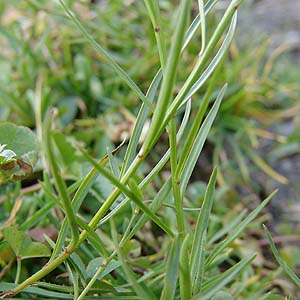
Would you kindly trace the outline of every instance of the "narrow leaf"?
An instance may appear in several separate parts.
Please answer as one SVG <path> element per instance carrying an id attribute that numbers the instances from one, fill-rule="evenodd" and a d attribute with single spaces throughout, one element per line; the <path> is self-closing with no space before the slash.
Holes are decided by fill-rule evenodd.
<path id="1" fill-rule="evenodd" d="M 192 291 L 191 272 L 189 258 L 189 254 L 190 254 L 189 250 L 190 242 L 190 237 L 191 236 L 187 235 L 184 240 L 181 248 L 180 255 L 180 278 L 179 276 L 180 282 L 180 292 L 181 300 L 188 300 L 192 299 Z"/>
<path id="2" fill-rule="evenodd" d="M 276 190 L 268 196 L 262 203 L 245 218 L 235 229 L 234 227 L 233 233 L 230 235 L 222 242 L 216 247 L 213 250 L 207 259 L 207 265 L 208 265 L 226 248 L 232 243 L 247 226 L 247 225 L 253 221 L 265 206 L 269 203 L 272 198 L 277 192 L 277 190 Z"/>
<path id="3" fill-rule="evenodd" d="M 182 173 L 181 182 L 181 191 L 185 191 L 187 185 L 191 175 L 193 171 L 197 161 L 207 137 L 211 127 L 219 109 L 222 100 L 226 89 L 226 84 L 220 92 L 214 104 L 209 113 L 205 119 L 195 139 L 194 145 L 192 147 L 185 165 Z"/>
<path id="4" fill-rule="evenodd" d="M 110 173 L 104 168 L 98 165 L 96 161 L 85 151 L 81 149 L 80 150 L 88 161 L 97 169 L 97 171 L 105 177 L 116 187 L 130 199 L 136 203 L 144 213 L 146 213 L 153 222 L 154 222 L 162 229 L 168 234 L 171 236 L 174 236 L 174 234 L 169 227 L 162 222 L 158 216 L 153 213 L 151 209 L 144 204 L 141 200 L 137 198 L 137 196 L 130 191 L 122 182 L 117 179 Z"/>
<path id="5" fill-rule="evenodd" d="M 298 288 L 300 288 L 300 280 L 299 278 L 287 264 L 281 256 L 275 245 L 275 244 L 272 239 L 271 235 L 269 231 L 265 225 L 263 225 L 264 230 L 266 234 L 268 241 L 269 241 L 272 252 L 276 260 L 281 267 L 285 273 Z"/>
<path id="6" fill-rule="evenodd" d="M 257 254 L 254 254 L 249 257 L 242 260 L 238 263 L 236 264 L 228 270 L 223 273 L 210 285 L 205 288 L 208 290 L 206 293 L 197 294 L 194 299 L 197 300 L 204 300 L 209 299 L 229 283 L 244 269 L 251 264 L 251 263 L 254 259 L 256 255 Z"/>
<path id="7" fill-rule="evenodd" d="M 179 269 L 179 263 L 180 253 L 181 243 L 180 239 L 176 238 L 173 242 L 169 253 L 168 260 L 166 264 L 166 273 L 164 281 L 164 287 L 161 296 L 160 300 L 173 300 L 175 296 L 177 284 Z"/>
<path id="8" fill-rule="evenodd" d="M 246 214 L 247 212 L 247 210 L 245 209 L 227 225 L 223 227 L 216 233 L 212 236 L 212 237 L 207 243 L 208 246 L 212 244 L 224 236 L 239 224 Z"/>
<path id="9" fill-rule="evenodd" d="M 217 173 L 216 167 L 213 171 L 208 184 L 204 199 L 197 221 L 194 237 L 192 245 L 191 258 L 190 264 L 192 268 L 192 275 L 193 289 L 194 293 L 199 293 L 201 285 L 203 276 L 204 268 L 205 249 L 203 241 L 206 239 L 206 235 L 210 214 L 212 208 L 214 197 L 215 186 Z"/>
<path id="10" fill-rule="evenodd" d="M 110 66 L 120 77 L 136 94 L 144 103 L 147 103 L 147 105 L 151 106 L 151 105 L 148 100 L 139 88 L 135 83 L 129 76 L 115 61 L 102 47 L 93 37 L 92 35 L 88 33 L 84 26 L 81 23 L 75 16 L 74 13 L 69 10 L 65 4 L 63 0 L 59 0 L 66 13 L 74 23 L 81 32 L 83 35 L 87 40 L 100 55 L 105 58 L 105 59 Z"/>
<path id="11" fill-rule="evenodd" d="M 156 298 L 153 292 L 145 285 L 137 282 L 137 279 L 135 273 L 131 270 L 126 261 L 121 248 L 118 244 L 116 228 L 113 221 L 112 218 L 110 223 L 111 225 L 112 236 L 115 244 L 116 244 L 118 257 L 121 263 L 121 266 L 123 269 L 128 281 L 132 286 L 132 287 L 137 295 L 142 299 L 149 300 L 155 300 Z"/>

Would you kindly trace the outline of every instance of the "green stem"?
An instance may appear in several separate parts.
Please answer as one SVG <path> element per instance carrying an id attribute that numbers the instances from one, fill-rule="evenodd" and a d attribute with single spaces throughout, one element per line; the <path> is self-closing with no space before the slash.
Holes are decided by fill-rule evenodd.
<path id="1" fill-rule="evenodd" d="M 21 270 L 22 261 L 21 257 L 17 257 L 17 270 L 15 280 L 15 284 L 18 284 L 20 278 Z"/>
<path id="2" fill-rule="evenodd" d="M 9 296 L 14 295 L 20 292 L 25 288 L 33 284 L 48 274 L 55 269 L 69 257 L 73 251 L 74 251 L 75 247 L 69 247 L 68 249 L 64 251 L 61 255 L 51 262 L 44 266 L 41 270 L 37 272 L 13 289 L 6 294 Z"/>
<path id="3" fill-rule="evenodd" d="M 99 276 L 104 270 L 108 264 L 111 260 L 107 259 L 106 259 L 102 262 L 101 266 L 99 266 L 96 272 L 89 282 L 85 287 L 84 289 L 81 293 L 77 299 L 78 300 L 83 300 L 86 295 L 92 287 L 95 282 L 98 278 Z"/>
<path id="4" fill-rule="evenodd" d="M 168 57 L 161 88 L 158 98 L 157 103 L 152 119 L 148 134 L 139 154 L 143 156 L 146 151 L 147 153 L 153 144 L 153 140 L 157 141 L 157 130 L 161 127 L 161 123 L 163 120 L 171 99 L 175 82 L 176 73 L 179 62 L 179 59 L 184 38 L 185 32 L 187 26 L 190 9 L 191 1 L 189 0 L 185 0 L 181 2 L 180 11 L 177 24 L 174 35 L 172 41 L 171 48 Z"/>
<path id="5" fill-rule="evenodd" d="M 65 183 L 59 173 L 59 171 L 53 151 L 51 143 L 51 124 L 53 120 L 53 115 L 54 111 L 52 109 L 47 115 L 45 123 L 45 132 L 44 136 L 45 140 L 45 149 L 56 187 L 59 194 L 60 199 L 62 202 L 67 219 L 68 219 L 72 234 L 71 246 L 75 246 L 79 238 L 79 234 L 78 227 L 76 220 L 76 216 L 71 204 L 71 201 L 69 197 Z"/>
<path id="6" fill-rule="evenodd" d="M 195 66 L 179 92 L 170 106 L 168 110 L 165 114 L 163 121 L 161 121 L 159 129 L 157 129 L 157 136 L 161 133 L 167 125 L 169 121 L 176 112 L 181 103 L 182 102 L 201 72 L 205 66 L 215 47 L 219 41 L 225 29 L 229 23 L 235 12 L 238 6 L 242 0 L 238 1 L 232 1 L 221 20 L 216 29 L 213 35 L 209 41 L 203 53 L 199 58 Z"/>
<path id="7" fill-rule="evenodd" d="M 202 43 L 200 53 L 199 55 L 201 56 L 204 51 L 206 44 L 206 25 L 205 12 L 204 1 L 202 0 L 198 0 L 199 13 L 201 21 L 201 41 Z"/>
<path id="8" fill-rule="evenodd" d="M 180 181 L 179 177 L 176 176 L 177 172 L 177 151 L 176 128 L 176 123 L 174 118 L 170 122 L 170 131 L 169 135 L 170 143 L 170 156 L 172 185 L 173 191 L 174 201 L 176 209 L 176 215 L 178 231 L 178 235 L 182 237 L 184 234 L 185 228 L 183 211 L 182 198 L 180 191 Z"/>
<path id="9" fill-rule="evenodd" d="M 160 58 L 161 67 L 164 73 L 165 68 L 166 64 L 166 48 L 163 35 L 162 34 L 161 26 L 160 13 L 159 8 L 158 1 L 148 0 L 144 0 L 146 6 L 150 17 L 155 35 L 156 41 L 157 42 L 158 50 Z"/>

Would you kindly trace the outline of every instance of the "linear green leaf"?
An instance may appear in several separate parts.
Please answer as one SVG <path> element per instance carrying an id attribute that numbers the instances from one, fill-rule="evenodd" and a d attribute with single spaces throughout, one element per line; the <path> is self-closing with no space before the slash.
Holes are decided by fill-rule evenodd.
<path id="1" fill-rule="evenodd" d="M 202 0 L 198 0 L 199 14 L 201 21 L 201 40 L 202 44 L 201 45 L 201 49 L 199 55 L 201 56 L 204 51 L 206 44 L 206 27 L 205 12 L 204 1 Z"/>
<path id="2" fill-rule="evenodd" d="M 87 40 L 99 54 L 100 54 L 105 58 L 107 62 L 111 67 L 126 83 L 136 94 L 142 101 L 151 107 L 151 105 L 146 97 L 143 93 L 135 83 L 129 76 L 115 61 L 102 47 L 93 37 L 92 35 L 87 32 L 87 31 L 81 23 L 75 16 L 73 12 L 68 9 L 63 0 L 59 0 L 62 6 L 67 14 L 81 32 Z"/>
<path id="3" fill-rule="evenodd" d="M 72 244 L 75 245 L 79 238 L 79 233 L 77 224 L 76 220 L 76 216 L 71 204 L 71 201 L 68 193 L 67 188 L 65 183 L 60 175 L 56 160 L 53 151 L 51 129 L 50 131 L 54 110 L 48 112 L 47 117 L 45 123 L 45 128 L 43 133 L 45 140 L 45 148 L 47 156 L 57 190 L 59 194 L 69 225 L 71 229 L 72 235 Z"/>
<path id="4" fill-rule="evenodd" d="M 265 206 L 269 203 L 272 198 L 277 192 L 277 190 L 273 192 L 254 210 L 235 228 L 234 229 L 232 234 L 230 235 L 222 242 L 215 248 L 213 250 L 209 256 L 206 261 L 207 266 L 208 265 L 226 248 L 232 243 L 247 226 L 248 224 L 252 222 Z"/>
<path id="5" fill-rule="evenodd" d="M 222 44 L 218 51 L 208 66 L 197 80 L 192 86 L 188 93 L 187 94 L 184 98 L 180 105 L 184 104 L 187 100 L 191 98 L 203 85 L 219 64 L 222 60 L 226 54 L 233 39 L 236 27 L 237 21 L 237 13 L 236 11 L 232 18 L 228 31 Z M 173 105 L 176 105 L 175 100 Z"/>
<path id="6" fill-rule="evenodd" d="M 216 241 L 218 240 L 229 232 L 239 224 L 246 214 L 247 212 L 247 210 L 245 209 L 227 225 L 225 226 L 221 229 L 215 234 L 212 237 L 207 243 L 208 246 L 212 244 Z"/>
<path id="7" fill-rule="evenodd" d="M 194 299 L 197 300 L 204 300 L 209 299 L 219 291 L 231 281 L 244 269 L 251 264 L 251 263 L 254 259 L 256 255 L 257 254 L 254 254 L 249 257 L 242 260 L 238 263 L 236 264 L 228 270 L 223 273 L 213 282 L 208 286 L 206 288 L 208 291 L 205 293 L 197 294 Z"/>
<path id="8" fill-rule="evenodd" d="M 180 154 L 177 170 L 177 174 L 181 174 L 182 170 L 187 159 L 192 147 L 206 112 L 212 95 L 214 91 L 220 73 L 221 67 L 221 63 L 214 73 L 209 83 L 198 110 L 195 117 L 194 118 L 192 125 L 188 132 L 186 140 L 186 143 L 184 143 L 183 148 Z"/>
<path id="9" fill-rule="evenodd" d="M 284 272 L 299 289 L 300 287 L 300 280 L 299 278 L 292 270 L 287 264 L 281 256 L 275 245 L 275 244 L 272 239 L 272 237 L 269 231 L 265 225 L 263 225 L 264 230 L 266 234 L 268 241 L 269 241 L 272 252 L 276 260 L 281 267 Z"/>
<path id="10" fill-rule="evenodd" d="M 168 259 L 166 265 L 166 273 L 164 281 L 164 287 L 161 296 L 160 300 L 172 300 L 174 299 L 176 290 L 178 277 L 179 269 L 179 263 L 180 253 L 181 243 L 182 243 L 179 238 L 175 238 L 173 241 L 169 254 Z"/>
<path id="11" fill-rule="evenodd" d="M 88 161 L 97 169 L 97 171 L 105 177 L 116 187 L 130 199 L 136 203 L 144 213 L 146 213 L 151 219 L 154 222 L 162 229 L 168 234 L 171 236 L 174 236 L 174 233 L 160 220 L 158 216 L 155 215 L 149 207 L 148 207 L 139 199 L 123 184 L 104 168 L 100 166 L 97 163 L 92 157 L 83 150 L 81 148 L 80 150 Z"/>
<path id="12" fill-rule="evenodd" d="M 170 52 L 169 52 L 161 88 L 158 98 L 157 103 L 152 119 L 148 134 L 144 143 L 141 151 L 141 155 L 147 154 L 148 152 L 155 143 L 160 135 L 157 131 L 160 126 L 170 102 L 172 97 L 173 89 L 175 82 L 176 73 L 179 61 L 185 30 L 186 29 L 190 12 L 191 0 L 182 0 L 179 9 L 179 13 L 178 20 L 172 40 Z"/>
<path id="13" fill-rule="evenodd" d="M 203 147 L 211 127 L 219 109 L 222 100 L 226 90 L 227 85 L 225 85 L 220 92 L 213 106 L 204 121 L 196 137 L 192 148 L 189 154 L 182 172 L 181 181 L 181 191 L 185 191 L 187 185 Z"/>
<path id="14" fill-rule="evenodd" d="M 198 14 L 194 19 L 189 27 L 185 36 L 184 43 L 182 49 L 182 51 L 186 48 L 192 38 L 201 24 L 202 21 L 200 15 Z M 205 5 L 205 15 L 207 15 L 211 10 L 217 2 L 219 0 L 209 0 Z"/>
<path id="15" fill-rule="evenodd" d="M 153 293 L 146 285 L 138 283 L 135 274 L 128 265 L 122 252 L 122 248 L 118 245 L 117 232 L 112 218 L 110 223 L 111 227 L 112 235 L 116 248 L 119 260 L 122 262 L 121 266 L 125 273 L 128 280 L 131 284 L 132 287 L 137 295 L 141 297 L 141 299 L 149 300 L 153 300 L 157 299 Z"/>
<path id="16" fill-rule="evenodd" d="M 206 191 L 204 199 L 197 221 L 196 227 L 192 244 L 191 257 L 190 263 L 192 272 L 191 271 L 192 277 L 193 290 L 195 294 L 199 292 L 202 282 L 204 269 L 205 249 L 202 245 L 206 245 L 202 241 L 206 239 L 206 234 L 208 226 L 209 219 L 214 199 L 215 186 L 217 173 L 217 169 L 215 168 L 212 173 Z"/>
<path id="17" fill-rule="evenodd" d="M 128 166 L 133 160 L 135 155 L 136 155 L 136 151 L 147 117 L 149 110 L 149 106 L 143 103 L 138 114 L 134 127 L 132 134 L 130 138 L 128 146 L 125 155 L 123 165 L 121 171 L 121 175 L 123 175 L 126 170 L 127 170 Z M 161 69 L 156 75 L 151 83 L 146 96 L 150 103 L 152 103 L 155 97 L 155 95 L 157 91 L 162 78 L 162 74 Z"/>
<path id="18" fill-rule="evenodd" d="M 190 236 L 188 234 L 184 239 L 182 245 L 180 253 L 180 272 L 179 276 L 180 284 L 180 292 L 181 300 L 188 300 L 192 299 L 192 289 L 191 272 L 189 258 L 190 251 L 189 253 L 190 240 Z"/>

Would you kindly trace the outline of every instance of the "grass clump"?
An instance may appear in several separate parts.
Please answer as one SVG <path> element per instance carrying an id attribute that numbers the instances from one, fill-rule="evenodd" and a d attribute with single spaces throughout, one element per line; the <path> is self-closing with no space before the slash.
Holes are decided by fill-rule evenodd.
<path id="1" fill-rule="evenodd" d="M 34 162 L 22 157 L 32 170 L 40 172 L 39 183 L 29 190 L 21 189 L 20 183 L 8 184 L 5 210 L 0 253 L 1 263 L 7 269 L 0 274 L 6 281 L 0 284 L 1 298 L 20 297 L 83 299 L 230 299 L 273 299 L 266 282 L 273 274 L 259 282 L 262 275 L 255 267 L 255 253 L 244 255 L 238 246 L 241 234 L 254 220 L 272 198 L 273 193 L 248 214 L 239 210 L 233 220 L 225 225 L 218 217 L 214 203 L 221 201 L 222 190 L 215 189 L 219 171 L 214 167 L 206 188 L 191 195 L 189 183 L 206 140 L 229 89 L 222 77 L 223 66 L 237 26 L 237 10 L 242 1 L 232 0 L 212 32 L 208 31 L 206 18 L 211 14 L 217 1 L 198 1 L 199 15 L 194 16 L 193 0 L 180 1 L 176 9 L 175 25 L 170 38 L 169 26 L 165 29 L 166 20 L 161 14 L 164 8 L 154 2 L 145 0 L 143 7 L 139 2 L 129 8 L 147 16 L 150 45 L 155 42 L 157 50 L 153 47 L 153 63 L 142 66 L 146 58 L 141 55 L 141 64 L 133 55 L 127 63 L 116 55 L 124 37 L 114 30 L 114 26 L 103 25 L 104 40 L 95 38 L 91 31 L 97 31 L 89 18 L 83 21 L 73 11 L 76 3 L 60 1 L 60 6 L 28 1 L 31 8 L 72 24 L 55 37 L 63 40 L 57 47 L 63 55 L 63 62 L 58 63 L 59 58 L 53 48 L 47 57 L 40 56 L 42 71 L 29 72 L 27 81 L 20 80 L 14 90 L 2 90 L 1 99 L 8 115 L 14 116 L 14 121 L 35 128 L 37 138 L 32 148 L 40 147 L 40 160 Z M 103 132 L 96 129 L 98 112 L 131 101 L 139 104 L 129 138 L 113 149 L 111 142 L 108 149 Z M 42 52 L 41 44 L 44 40 L 48 50 L 56 45 L 47 29 L 33 48 L 27 40 L 17 43 L 27 54 L 21 61 L 23 65 L 33 67 L 36 57 L 33 51 Z M 201 46 L 187 71 L 180 71 L 186 63 L 184 56 L 192 40 L 201 33 Z M 18 152 L 26 142 L 26 137 L 20 136 L 17 145 L 3 140 L 18 159 Z M 33 257 L 42 257 L 38 267 L 29 268 L 27 246 L 32 248 Z M 89 56 L 101 60 L 95 69 L 110 74 L 104 78 L 93 73 L 94 66 Z M 162 155 L 155 156 L 159 141 L 167 139 L 167 146 Z M 119 37 L 106 47 L 112 31 Z M 34 242 L 33 228 L 38 231 L 40 242 Z M 122 5 L 111 4 L 111 11 L 119 11 Z M 25 90 L 26 95 L 21 102 L 15 99 Z M 28 70 L 24 67 L 19 70 L 24 76 Z M 71 96 L 61 99 L 66 90 Z M 95 14 L 91 5 L 86 11 Z M 104 92 L 100 78 L 106 82 Z M 76 43 L 76 54 L 70 43 Z M 134 47 L 130 44 L 124 51 L 129 51 Z M 124 109 L 126 117 L 133 115 Z M 13 43 L 13 37 L 8 36 L 8 41 Z M 205 92 L 199 97 L 200 92 L 205 86 Z M 52 228 L 56 237 L 50 236 Z M 139 86 L 142 75 L 144 83 Z M 50 72 L 45 64 L 50 63 Z M 199 102 L 193 100 L 197 95 Z M 81 34 L 79 39 L 75 31 Z"/>

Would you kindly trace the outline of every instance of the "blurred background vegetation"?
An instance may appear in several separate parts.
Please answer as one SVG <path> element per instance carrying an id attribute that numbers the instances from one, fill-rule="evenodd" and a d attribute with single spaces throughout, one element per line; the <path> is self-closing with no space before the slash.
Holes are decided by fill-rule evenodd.
<path id="1" fill-rule="evenodd" d="M 239 14 L 238 31 L 220 73 L 220 89 L 223 82 L 228 82 L 228 87 L 220 110 L 188 189 L 187 201 L 193 208 L 195 196 L 204 193 L 205 185 L 214 166 L 219 165 L 217 205 L 213 212 L 215 228 L 223 228 L 231 222 L 233 217 L 245 209 L 252 209 L 276 187 L 279 191 L 263 215 L 253 223 L 236 245 L 235 255 L 242 256 L 253 250 L 259 254 L 254 263 L 260 277 L 265 278 L 272 273 L 272 286 L 282 295 L 298 295 L 290 283 L 280 272 L 275 271 L 276 267 L 260 224 L 267 223 L 284 258 L 296 273 L 300 272 L 299 258 L 300 232 L 299 222 L 300 138 L 299 124 L 300 120 L 300 61 L 300 29 L 295 27 L 294 14 L 299 8 L 297 1 L 280 1 L 282 6 L 271 4 L 272 0 L 246 1 Z M 65 179 L 71 182 L 83 173 L 81 160 L 71 145 L 79 142 L 96 157 L 104 155 L 108 146 L 111 150 L 130 134 L 139 106 L 139 100 L 104 62 L 102 57 L 95 52 L 65 15 L 57 1 L 39 1 L 35 0 L 17 1 L 0 1 L 0 70 L 0 120 L 26 126 L 38 132 L 35 105 L 36 97 L 42 94 L 42 115 L 50 107 L 58 107 L 57 125 L 61 133 L 54 137 L 62 142 L 70 157 L 57 157 Z M 92 34 L 145 92 L 159 66 L 159 62 L 154 34 L 142 1 L 126 0 L 73 1 L 69 0 L 68 4 Z M 20 183 L 7 183 L 1 186 L 1 222 L 7 219 L 8 205 L 13 206 L 13 195 L 9 204 L 3 199 L 17 189 L 33 188 L 41 177 L 42 163 L 39 159 L 34 168 L 33 175 Z M 184 55 L 185 65 L 180 69 L 178 82 L 183 81 L 191 70 L 189 66 L 199 51 L 200 38 L 196 37 Z M 176 20 L 172 1 L 160 1 L 165 34 L 171 33 Z M 38 196 L 27 193 L 16 222 L 20 225 Z M 149 166 L 162 154 L 168 142 L 163 136 L 148 160 Z M 105 197 L 107 190 L 104 183 L 94 190 L 94 200 Z M 218 21 L 218 13 L 208 17 L 208 32 Z M 219 1 L 214 10 L 222 10 L 227 1 Z M 194 99 L 199 102 L 205 92 L 204 86 Z M 87 217 L 95 210 L 91 201 L 91 206 L 85 208 Z M 151 248 L 155 239 L 151 236 L 144 242 Z M 264 281 L 253 283 L 253 290 L 259 285 Z M 212 98 L 220 91 L 216 90 Z"/>

